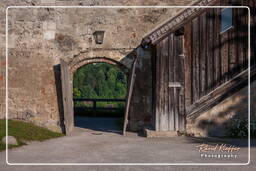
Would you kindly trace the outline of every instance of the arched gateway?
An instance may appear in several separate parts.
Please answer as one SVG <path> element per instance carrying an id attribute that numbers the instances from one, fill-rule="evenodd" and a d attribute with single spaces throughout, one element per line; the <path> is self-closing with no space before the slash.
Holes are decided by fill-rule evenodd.
<path id="1" fill-rule="evenodd" d="M 61 72 L 62 92 L 63 98 L 64 116 L 64 120 L 65 130 L 66 134 L 70 134 L 72 131 L 74 127 L 74 120 L 73 99 L 73 74 L 74 74 L 76 70 L 85 65 L 93 63 L 106 63 L 114 65 L 122 69 L 124 73 L 129 77 L 127 78 L 131 78 L 130 75 L 128 67 L 120 62 L 110 58 L 104 57 L 93 57 L 87 58 L 89 57 L 79 56 L 81 57 L 76 57 L 72 59 L 61 59 L 60 63 L 61 65 Z M 126 98 L 126 107 L 125 118 L 127 121 L 127 117 L 129 105 L 129 102 L 127 106 L 127 104 L 128 100 Z M 128 89 L 128 93 L 127 97 L 129 100 L 130 96 L 129 95 L 130 89 Z M 127 122 L 125 122 L 124 131 L 126 127 Z M 128 81 L 131 82 L 135 82 L 133 81 Z"/>

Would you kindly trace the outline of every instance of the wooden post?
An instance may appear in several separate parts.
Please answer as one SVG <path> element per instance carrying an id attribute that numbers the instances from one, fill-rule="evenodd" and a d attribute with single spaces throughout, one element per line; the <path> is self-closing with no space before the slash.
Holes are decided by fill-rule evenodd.
<path id="1" fill-rule="evenodd" d="M 68 62 L 62 59 L 60 60 L 61 70 L 61 75 L 62 89 L 63 103 L 64 111 L 64 115 L 65 133 L 68 135 L 70 135 L 74 127 L 74 117 L 73 102 L 72 83 L 72 79 L 69 70 Z"/>
<path id="2" fill-rule="evenodd" d="M 133 90 L 134 83 L 136 75 L 135 73 L 137 60 L 138 60 L 137 57 L 138 56 L 136 56 L 133 63 L 132 67 L 132 71 L 130 76 L 129 83 L 128 94 L 126 104 L 125 115 L 124 120 L 123 131 L 123 135 L 125 135 L 126 131 L 127 123 L 128 125 L 128 118 L 130 103 Z"/>

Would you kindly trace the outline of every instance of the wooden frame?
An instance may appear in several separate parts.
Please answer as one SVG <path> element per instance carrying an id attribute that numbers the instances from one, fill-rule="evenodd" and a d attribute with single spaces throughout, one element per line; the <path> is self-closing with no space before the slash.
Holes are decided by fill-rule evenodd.
<path id="1" fill-rule="evenodd" d="M 204 96 L 199 100 L 195 103 L 191 105 L 187 108 L 187 117 L 192 119 L 195 118 L 201 113 L 211 108 L 216 104 L 217 104 L 223 100 L 224 99 L 233 94 L 242 87 L 244 87 L 244 83 L 246 86 L 248 83 L 248 69 L 247 69 L 224 84 L 220 86 L 208 94 Z M 251 77 L 254 77 L 256 74 L 256 68 L 255 66 L 251 68 Z"/>

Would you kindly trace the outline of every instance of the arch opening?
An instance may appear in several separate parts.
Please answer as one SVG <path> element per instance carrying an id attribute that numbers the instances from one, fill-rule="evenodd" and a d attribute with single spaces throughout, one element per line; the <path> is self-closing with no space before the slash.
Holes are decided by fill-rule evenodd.
<path id="1" fill-rule="evenodd" d="M 90 59 L 80 62 L 79 65 L 76 65 L 77 69 L 72 72 L 73 76 L 73 87 L 74 121 L 74 126 L 91 130 L 112 132 L 121 133 L 123 124 L 125 108 L 125 104 L 127 92 L 127 72 L 124 66 L 120 65 L 116 62 L 111 62 L 97 58 L 96 60 Z"/>

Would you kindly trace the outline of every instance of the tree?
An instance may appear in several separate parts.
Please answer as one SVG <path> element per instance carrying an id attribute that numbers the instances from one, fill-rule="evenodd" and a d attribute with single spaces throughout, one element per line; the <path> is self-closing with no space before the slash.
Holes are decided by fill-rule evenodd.
<path id="1" fill-rule="evenodd" d="M 82 67 L 78 69 L 74 75 L 73 86 L 73 94 L 74 98 L 125 98 L 127 90 L 127 83 L 126 76 L 122 70 L 115 66 L 110 64 L 104 63 L 99 63 L 95 64 L 89 64 Z"/>

